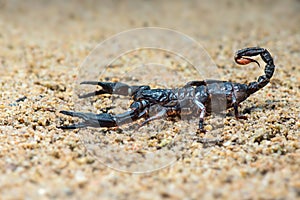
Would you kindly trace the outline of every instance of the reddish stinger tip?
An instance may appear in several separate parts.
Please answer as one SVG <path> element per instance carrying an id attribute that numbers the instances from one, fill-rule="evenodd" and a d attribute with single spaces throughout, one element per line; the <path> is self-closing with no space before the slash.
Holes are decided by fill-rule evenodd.
<path id="1" fill-rule="evenodd" d="M 241 65 L 246 65 L 252 62 L 255 62 L 260 68 L 260 64 L 255 60 L 250 58 L 242 57 L 236 57 L 235 59 L 236 63 L 240 64 Z"/>

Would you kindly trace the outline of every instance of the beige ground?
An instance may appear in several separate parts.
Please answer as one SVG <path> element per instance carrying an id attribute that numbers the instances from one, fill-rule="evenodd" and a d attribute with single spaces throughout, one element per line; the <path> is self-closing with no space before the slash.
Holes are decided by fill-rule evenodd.
<path id="1" fill-rule="evenodd" d="M 292 1 L 200 1 L 91 1 L 68 1 L 68 3 L 61 1 L 45 1 L 33 2 L 0 0 L 0 175 L 0 199 L 44 199 L 65 198 L 80 199 L 84 198 L 111 199 L 278 199 L 300 199 L 300 110 L 299 106 L 300 92 L 300 33 L 300 2 L 296 0 Z M 252 108 L 247 121 L 236 121 L 231 115 L 227 116 L 224 129 L 219 136 L 225 141 L 218 145 L 205 147 L 200 143 L 193 141 L 186 146 L 177 161 L 171 166 L 153 173 L 141 174 L 124 173 L 108 168 L 86 152 L 76 131 L 63 131 L 56 128 L 62 121 L 72 120 L 57 113 L 62 109 L 73 110 L 74 106 L 72 95 L 73 91 L 73 84 L 78 72 L 77 67 L 97 44 L 106 38 L 121 31 L 144 26 L 155 26 L 174 29 L 189 35 L 201 43 L 217 64 L 222 79 L 245 83 L 255 80 L 264 71 L 252 65 L 248 68 L 235 65 L 232 58 L 234 51 L 247 46 L 261 46 L 269 49 L 274 57 L 277 69 L 269 85 L 243 103 L 241 109 Z M 122 135 L 113 132 L 106 136 L 118 142 L 115 137 Z M 173 123 L 174 131 L 180 129 L 180 123 Z M 18 103 L 14 102 L 24 96 L 28 98 Z"/>

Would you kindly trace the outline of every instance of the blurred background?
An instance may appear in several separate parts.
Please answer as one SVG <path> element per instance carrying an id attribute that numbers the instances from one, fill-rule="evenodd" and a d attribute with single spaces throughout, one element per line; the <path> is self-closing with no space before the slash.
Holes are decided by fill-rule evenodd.
<path id="1" fill-rule="evenodd" d="M 82 43 L 94 41 L 98 42 L 111 35 L 132 28 L 152 26 L 174 29 L 187 34 L 200 40 L 205 40 L 212 39 L 221 41 L 225 36 L 229 39 L 238 40 L 241 38 L 236 36 L 241 34 L 246 41 L 250 38 L 255 41 L 270 40 L 275 36 L 282 35 L 282 39 L 289 34 L 294 34 L 299 33 L 299 18 L 300 2 L 297 0 L 291 0 L 283 1 L 277 0 L 273 1 L 269 0 L 264 1 L 252 0 L 239 2 L 231 0 L 219 1 L 215 0 L 211 1 L 184 1 L 176 0 L 172 1 L 144 0 L 117 0 L 107 1 L 103 0 L 99 1 L 91 0 L 84 1 L 80 0 L 68 1 L 61 1 L 57 0 L 49 1 L 34 1 L 0 0 L 0 12 L 2 26 L 6 29 L 12 29 L 16 35 L 20 31 L 23 39 L 31 37 L 41 40 L 46 38 L 61 41 L 63 37 L 68 37 L 78 39 Z"/>
<path id="2" fill-rule="evenodd" d="M 272 41 L 277 43 L 272 50 L 280 52 L 286 47 L 292 46 L 295 42 L 290 39 L 296 35 L 299 39 L 300 5 L 299 0 L 289 0 L 285 1 L 275 0 L 257 1 L 259 0 L 239 1 L 228 0 L 222 1 L 199 1 L 193 0 L 189 1 L 127 0 L 97 1 L 93 0 L 81 1 L 83 0 L 65 1 L 54 0 L 50 1 L 36 1 L 0 0 L 1 49 L 2 55 L 12 50 L 28 44 L 49 45 L 58 52 L 60 48 L 66 57 L 62 59 L 67 65 L 77 66 L 79 62 L 83 60 L 90 50 L 94 48 L 96 44 L 109 37 L 122 31 L 134 28 L 147 27 L 160 27 L 173 29 L 191 36 L 207 49 L 213 57 L 217 48 L 224 48 L 231 53 L 238 49 L 250 45 L 254 46 L 258 45 L 265 46 Z M 80 46 L 74 55 L 69 47 Z M 218 59 L 223 59 L 221 54 Z M 12 51 L 8 55 L 12 57 Z M 78 52 L 83 53 L 78 56 Z M 69 48 L 64 49 L 65 45 Z"/>

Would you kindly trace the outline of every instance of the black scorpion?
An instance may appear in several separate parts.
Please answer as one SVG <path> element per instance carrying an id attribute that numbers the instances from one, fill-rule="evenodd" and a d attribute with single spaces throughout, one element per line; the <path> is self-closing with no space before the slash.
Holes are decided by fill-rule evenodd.
<path id="1" fill-rule="evenodd" d="M 63 114 L 83 119 L 83 122 L 71 125 L 58 127 L 64 129 L 73 129 L 87 127 L 104 127 L 108 128 L 117 127 L 141 119 L 145 120 L 139 125 L 141 126 L 153 120 L 163 118 L 174 118 L 186 115 L 191 116 L 199 116 L 199 131 L 205 132 L 204 125 L 204 117 L 212 112 L 211 100 L 221 95 L 226 96 L 226 109 L 233 107 L 236 119 L 247 119 L 246 116 L 240 115 L 238 111 L 238 107 L 240 103 L 248 98 L 252 94 L 264 87 L 269 83 L 275 69 L 273 59 L 267 49 L 256 47 L 252 47 L 243 49 L 237 51 L 235 55 L 235 62 L 242 65 L 248 64 L 252 62 L 259 63 L 250 57 L 260 55 L 266 65 L 264 70 L 265 74 L 260 76 L 257 81 L 246 84 L 215 80 L 191 81 L 181 88 L 173 89 L 152 89 L 148 86 L 144 85 L 138 86 L 132 86 L 119 82 L 102 82 L 90 81 L 82 82 L 81 84 L 99 85 L 103 89 L 80 96 L 82 98 L 104 94 L 111 94 L 131 96 L 133 101 L 128 111 L 121 114 L 114 115 L 106 113 L 99 114 L 67 111 L 59 111 Z M 149 116 L 150 111 L 155 115 Z"/>

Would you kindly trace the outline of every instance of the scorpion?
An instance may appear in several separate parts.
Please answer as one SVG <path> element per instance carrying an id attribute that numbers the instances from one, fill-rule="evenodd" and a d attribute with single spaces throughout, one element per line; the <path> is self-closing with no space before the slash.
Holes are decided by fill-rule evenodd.
<path id="1" fill-rule="evenodd" d="M 224 95 L 226 102 L 226 110 L 233 107 L 236 119 L 247 119 L 247 117 L 239 114 L 238 108 L 239 104 L 248 98 L 252 94 L 266 86 L 270 81 L 275 70 L 274 60 L 268 50 L 258 47 L 249 47 L 236 51 L 234 59 L 237 64 L 244 65 L 254 62 L 260 66 L 259 61 L 250 58 L 254 56 L 260 56 L 265 63 L 264 75 L 259 76 L 257 81 L 246 84 L 217 80 L 213 80 L 191 81 L 182 87 L 174 89 L 152 89 L 146 85 L 138 85 L 130 86 L 124 83 L 118 82 L 109 82 L 87 81 L 82 82 L 81 84 L 99 85 L 102 89 L 79 96 L 80 98 L 84 98 L 104 94 L 113 94 L 126 96 L 130 96 L 133 100 L 129 108 L 126 112 L 119 114 L 115 114 L 101 113 L 99 114 L 80 112 L 67 111 L 63 110 L 59 112 L 63 114 L 79 118 L 83 120 L 82 122 L 75 124 L 58 127 L 64 129 L 72 129 L 90 127 L 119 128 L 118 127 L 141 119 L 145 120 L 139 125 L 142 126 L 151 121 L 163 118 L 173 118 L 183 116 L 199 116 L 198 131 L 207 132 L 204 128 L 204 117 L 212 113 L 212 108 L 211 104 L 213 98 L 218 98 L 219 95 Z M 155 115 L 149 116 L 150 110 Z"/>

